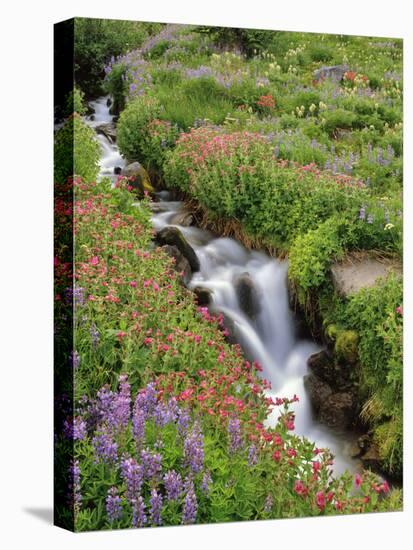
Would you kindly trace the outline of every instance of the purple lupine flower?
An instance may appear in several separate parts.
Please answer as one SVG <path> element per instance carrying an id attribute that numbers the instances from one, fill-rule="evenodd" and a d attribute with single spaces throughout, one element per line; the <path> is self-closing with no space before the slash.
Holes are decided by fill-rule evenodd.
<path id="1" fill-rule="evenodd" d="M 116 426 L 116 422 L 113 411 L 114 405 L 115 395 L 106 385 L 97 392 L 97 398 L 96 407 L 98 411 L 101 422 L 105 424 L 110 427 Z"/>
<path id="2" fill-rule="evenodd" d="M 103 429 L 93 438 L 92 443 L 94 449 L 95 457 L 95 463 L 102 461 L 107 463 L 116 462 L 118 457 L 117 458 L 118 447 L 116 442 L 112 438 L 112 436 L 105 430 Z"/>
<path id="3" fill-rule="evenodd" d="M 201 471 L 203 467 L 204 459 L 204 439 L 198 423 L 196 422 L 193 426 L 191 431 L 187 435 L 184 441 L 184 459 L 185 463 L 195 474 Z"/>
<path id="4" fill-rule="evenodd" d="M 185 435 L 187 431 L 189 425 L 190 419 L 190 415 L 188 409 L 184 408 L 186 409 L 179 409 L 178 426 L 178 431 L 181 436 Z"/>
<path id="5" fill-rule="evenodd" d="M 73 420 L 73 439 L 76 440 L 83 440 L 86 436 L 86 422 L 80 416 L 76 416 Z"/>
<path id="6" fill-rule="evenodd" d="M 138 447 L 139 448 L 141 447 L 145 439 L 145 414 L 143 410 L 135 407 L 133 413 L 132 420 L 133 434 Z"/>
<path id="7" fill-rule="evenodd" d="M 264 512 L 266 513 L 270 513 L 273 505 L 273 499 L 271 495 L 269 494 L 268 494 L 265 501 L 264 506 Z"/>
<path id="8" fill-rule="evenodd" d="M 161 401 L 157 403 L 157 404 L 154 411 L 154 415 L 155 423 L 158 427 L 162 427 L 166 425 L 169 421 L 169 415 L 167 406 L 162 402 Z"/>
<path id="9" fill-rule="evenodd" d="M 359 219 L 361 220 L 365 220 L 366 216 L 366 210 L 364 206 L 360 208 L 359 215 Z"/>
<path id="10" fill-rule="evenodd" d="M 161 525 L 162 521 L 161 517 L 162 505 L 163 500 L 161 494 L 157 492 L 157 491 L 154 487 L 151 492 L 150 503 L 150 516 L 152 524 L 157 525 Z"/>
<path id="11" fill-rule="evenodd" d="M 100 339 L 100 334 L 98 329 L 97 328 L 95 323 L 93 322 L 90 327 L 90 334 L 92 342 L 92 345 L 95 349 Z"/>
<path id="12" fill-rule="evenodd" d="M 70 354 L 69 360 L 74 370 L 78 369 L 78 368 L 80 364 L 80 357 L 79 353 L 75 350 L 73 350 Z"/>
<path id="13" fill-rule="evenodd" d="M 148 384 L 144 390 L 142 390 L 137 394 L 135 402 L 135 408 L 139 408 L 145 412 L 145 418 L 149 418 L 153 413 L 155 409 L 158 399 L 158 394 L 155 383 L 153 382 Z"/>
<path id="14" fill-rule="evenodd" d="M 175 500 L 179 498 L 182 492 L 182 479 L 181 475 L 174 470 L 170 470 L 164 475 L 163 479 L 166 492 L 168 500 L 171 501 Z"/>
<path id="15" fill-rule="evenodd" d="M 197 509 L 198 505 L 193 482 L 190 478 L 186 482 L 187 492 L 184 501 L 183 507 L 182 524 L 190 524 L 194 523 L 196 519 Z"/>
<path id="16" fill-rule="evenodd" d="M 144 477 L 148 479 L 152 478 L 158 474 L 161 470 L 161 455 L 158 453 L 151 453 L 149 449 L 143 449 L 141 452 L 141 457 L 144 475 Z"/>
<path id="17" fill-rule="evenodd" d="M 142 486 L 144 474 L 142 465 L 137 463 L 135 459 L 131 457 L 123 457 L 121 461 L 121 475 L 124 480 L 126 484 L 126 495 L 128 500 L 132 501 L 137 498 L 140 492 Z"/>
<path id="18" fill-rule="evenodd" d="M 142 496 L 138 496 L 138 498 L 134 499 L 132 503 L 132 514 L 133 512 L 132 521 L 132 527 L 143 527 L 147 522 L 147 517 L 145 513 L 145 504 Z"/>
<path id="19" fill-rule="evenodd" d="M 257 451 L 257 449 L 255 445 L 253 444 L 249 446 L 248 453 L 248 465 L 251 466 L 256 465 L 258 460 Z"/>
<path id="20" fill-rule="evenodd" d="M 229 421 L 228 425 L 229 443 L 229 450 L 232 455 L 239 450 L 242 446 L 242 438 L 241 433 L 240 422 L 237 417 L 232 417 Z"/>
<path id="21" fill-rule="evenodd" d="M 106 499 L 106 510 L 108 517 L 109 521 L 111 524 L 122 516 L 122 508 L 121 499 L 118 494 L 117 487 L 111 487 L 108 492 Z"/>
<path id="22" fill-rule="evenodd" d="M 81 494 L 80 479 L 81 472 L 79 463 L 78 459 L 71 462 L 69 468 L 69 482 L 68 486 L 69 492 L 69 506 L 71 506 L 75 514 L 80 510 L 82 498 Z"/>
<path id="23" fill-rule="evenodd" d="M 131 402 L 130 391 L 130 385 L 127 380 L 128 379 L 127 375 L 120 375 L 119 379 L 120 383 L 120 390 L 115 396 L 113 403 L 113 413 L 115 422 L 117 428 L 125 427 L 127 425 L 130 418 L 130 406 Z"/>
<path id="24" fill-rule="evenodd" d="M 208 472 L 208 471 L 204 473 L 201 484 L 201 488 L 202 492 L 206 495 L 208 495 L 210 488 L 211 483 L 212 485 L 212 478 L 210 472 Z"/>
<path id="25" fill-rule="evenodd" d="M 372 224 L 374 219 L 372 215 L 370 213 L 367 218 L 367 223 Z"/>

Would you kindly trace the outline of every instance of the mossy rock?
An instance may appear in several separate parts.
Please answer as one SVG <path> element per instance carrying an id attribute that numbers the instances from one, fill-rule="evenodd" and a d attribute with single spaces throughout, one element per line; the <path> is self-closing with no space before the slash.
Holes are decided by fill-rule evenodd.
<path id="1" fill-rule="evenodd" d="M 353 330 L 336 330 L 335 341 L 335 351 L 338 357 L 347 361 L 352 364 L 356 363 L 358 358 L 358 349 L 359 337 L 357 332 Z"/>
<path id="2" fill-rule="evenodd" d="M 135 162 L 131 164 L 122 169 L 122 175 L 132 178 L 131 185 L 138 190 L 143 190 L 153 194 L 154 189 L 147 171 L 145 169 L 139 162 Z"/>

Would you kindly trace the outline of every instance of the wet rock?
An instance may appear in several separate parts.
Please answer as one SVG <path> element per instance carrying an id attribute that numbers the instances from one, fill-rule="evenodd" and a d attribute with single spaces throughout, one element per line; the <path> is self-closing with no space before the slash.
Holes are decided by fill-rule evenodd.
<path id="1" fill-rule="evenodd" d="M 95 120 L 95 115 L 93 114 L 91 114 L 89 118 L 92 122 L 93 121 Z"/>
<path id="2" fill-rule="evenodd" d="M 109 122 L 110 123 L 106 123 L 98 125 L 95 129 L 96 132 L 101 134 L 105 136 L 112 144 L 116 141 L 116 127 L 113 123 Z"/>
<path id="3" fill-rule="evenodd" d="M 350 456 L 353 458 L 358 458 L 362 455 L 366 453 L 369 449 L 371 445 L 371 437 L 367 434 L 359 437 L 352 445 L 349 451 Z"/>
<path id="4" fill-rule="evenodd" d="M 379 454 L 377 447 L 373 444 L 371 444 L 366 452 L 362 454 L 360 458 L 362 462 L 364 467 L 369 468 L 375 471 L 380 471 L 382 467 L 382 461 Z"/>
<path id="5" fill-rule="evenodd" d="M 333 428 L 344 429 L 349 427 L 353 421 L 354 413 L 354 399 L 352 394 L 348 392 L 340 392 L 329 395 L 321 404 L 319 414 L 320 421 L 328 426 Z"/>
<path id="6" fill-rule="evenodd" d="M 160 247 L 167 255 L 175 260 L 174 268 L 178 273 L 182 273 L 182 282 L 186 285 L 188 284 L 192 276 L 192 271 L 190 265 L 188 261 L 176 246 L 166 245 Z"/>
<path id="7" fill-rule="evenodd" d="M 156 240 L 159 244 L 175 246 L 188 261 L 192 271 L 199 271 L 200 266 L 199 260 L 194 250 L 184 237 L 181 231 L 175 227 L 167 226 L 160 230 L 156 235 Z"/>
<path id="8" fill-rule="evenodd" d="M 231 318 L 227 315 L 224 313 L 222 313 L 223 321 L 223 326 L 222 328 L 226 330 L 226 334 L 225 338 L 228 343 L 233 344 L 237 344 L 238 342 L 236 337 L 236 333 L 235 324 L 232 318 Z M 253 360 L 253 357 L 248 359 Z"/>
<path id="9" fill-rule="evenodd" d="M 348 389 L 351 385 L 351 377 L 353 370 L 348 364 L 339 364 L 329 352 L 328 350 L 323 350 L 310 356 L 307 361 L 307 365 L 316 376 L 331 386 L 334 390 L 343 390 Z"/>
<path id="10" fill-rule="evenodd" d="M 341 81 L 344 75 L 349 69 L 348 65 L 342 64 L 344 65 L 326 66 L 322 67 L 314 72 L 314 78 L 317 82 L 324 79 L 329 79 L 335 81 Z"/>
<path id="11" fill-rule="evenodd" d="M 172 217 L 170 221 L 171 224 L 178 225 L 185 227 L 189 227 L 189 226 L 193 225 L 194 221 L 193 215 L 189 212 L 187 211 L 182 211 L 184 212 L 179 212 Z"/>
<path id="12" fill-rule="evenodd" d="M 151 184 L 149 176 L 147 172 L 139 162 L 135 162 L 128 165 L 122 169 L 122 175 L 131 178 L 130 182 L 133 188 L 143 194 L 144 191 L 153 192 L 154 190 Z"/>
<path id="13" fill-rule="evenodd" d="M 109 96 L 106 103 L 107 107 L 110 107 L 112 104 L 112 100 Z"/>
<path id="14" fill-rule="evenodd" d="M 114 174 L 116 175 L 120 175 L 122 170 L 120 166 L 119 168 L 118 166 L 114 168 Z"/>
<path id="15" fill-rule="evenodd" d="M 203 306 L 209 306 L 212 300 L 212 292 L 210 289 L 203 287 L 197 287 L 193 289 L 196 296 L 198 305 L 202 307 Z"/>
<path id="16" fill-rule="evenodd" d="M 252 319 L 255 319 L 260 309 L 259 296 L 249 272 L 245 272 L 237 276 L 234 281 L 235 288 L 238 298 L 240 307 L 245 314 Z"/>
<path id="17" fill-rule="evenodd" d="M 332 393 L 331 387 L 315 375 L 311 373 L 304 377 L 304 385 L 309 397 L 314 410 L 317 414 L 319 412 L 322 404 Z"/>

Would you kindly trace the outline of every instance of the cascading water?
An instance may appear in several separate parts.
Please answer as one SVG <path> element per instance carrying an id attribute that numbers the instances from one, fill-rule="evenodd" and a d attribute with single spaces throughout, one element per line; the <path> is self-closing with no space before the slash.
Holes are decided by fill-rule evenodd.
<path id="1" fill-rule="evenodd" d="M 178 201 L 171 201 L 169 192 L 163 190 L 157 194 L 160 201 L 152 219 L 155 230 L 171 225 L 179 228 L 200 259 L 200 270 L 194 274 L 189 284 L 190 288 L 202 287 L 210 290 L 212 297 L 211 309 L 224 314 L 231 324 L 232 331 L 247 357 L 255 359 L 262 365 L 264 377 L 271 382 L 272 389 L 268 391 L 269 396 L 291 397 L 296 393 L 300 401 L 294 404 L 295 420 L 295 432 L 315 442 L 318 447 L 328 447 L 335 456 L 334 470 L 337 475 L 347 469 L 353 472 L 358 466 L 358 462 L 350 458 L 348 452 L 352 439 L 351 434 L 339 434 L 316 422 L 313 418 L 310 403 L 304 387 L 303 378 L 307 371 L 307 358 L 321 348 L 316 343 L 298 338 L 293 315 L 289 307 L 287 284 L 287 262 L 274 259 L 261 252 L 247 250 L 234 239 L 217 237 L 210 232 L 196 227 L 185 227 L 177 223 L 185 205 Z M 103 150 L 100 165 L 100 176 L 113 176 L 115 167 L 125 165 L 115 145 L 103 134 L 98 135 Z M 235 282 L 246 273 L 253 284 L 256 314 L 252 317 L 247 315 L 241 305 Z M 106 98 L 102 98 L 91 104 L 95 111 L 94 120 L 86 120 L 93 127 L 112 121 Z M 273 425 L 278 418 L 275 410 L 266 422 Z"/>

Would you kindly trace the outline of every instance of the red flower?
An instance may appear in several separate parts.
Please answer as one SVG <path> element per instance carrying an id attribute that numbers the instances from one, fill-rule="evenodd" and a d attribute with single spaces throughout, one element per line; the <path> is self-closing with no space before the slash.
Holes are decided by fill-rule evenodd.
<path id="1" fill-rule="evenodd" d="M 319 509 L 322 510 L 325 508 L 325 497 L 323 492 L 322 491 L 318 491 L 316 495 L 316 503 Z"/>
<path id="2" fill-rule="evenodd" d="M 307 493 L 307 489 L 304 484 L 301 480 L 296 480 L 294 486 L 294 490 L 297 495 L 305 496 Z"/>

